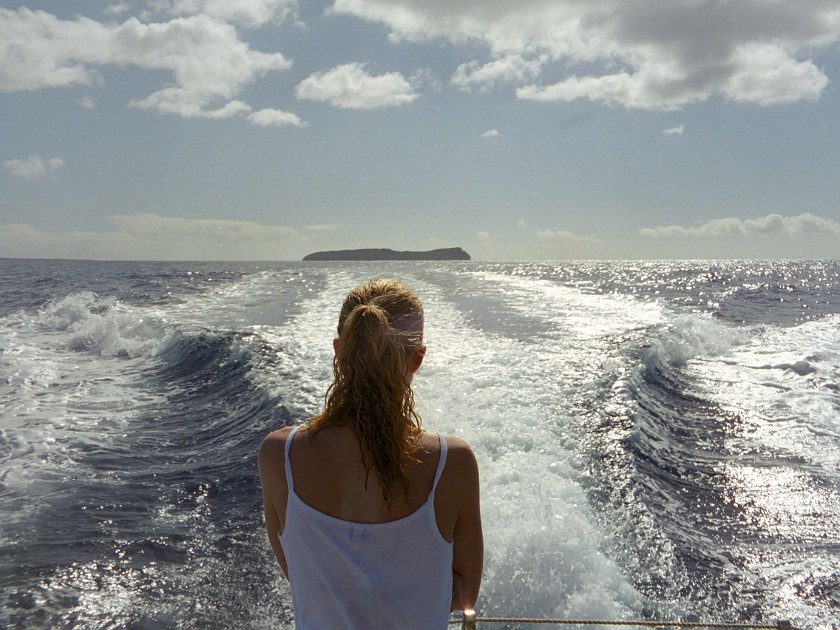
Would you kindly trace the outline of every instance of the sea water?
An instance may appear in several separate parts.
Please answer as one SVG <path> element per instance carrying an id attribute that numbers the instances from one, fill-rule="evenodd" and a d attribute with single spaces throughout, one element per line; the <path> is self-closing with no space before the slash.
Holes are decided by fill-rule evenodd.
<path id="1" fill-rule="evenodd" d="M 332 342 L 340 303 L 349 288 L 374 276 L 399 277 L 415 289 L 425 305 L 427 357 L 413 384 L 426 429 L 459 435 L 471 444 L 479 461 L 486 551 L 479 615 L 773 623 L 782 618 L 806 628 L 837 628 L 840 607 L 840 263 L 813 261 L 498 263 L 128 263 L 0 260 L 0 625 L 31 628 L 270 628 L 294 627 L 290 596 L 263 531 L 256 453 L 264 434 L 318 413 L 331 378 Z"/>

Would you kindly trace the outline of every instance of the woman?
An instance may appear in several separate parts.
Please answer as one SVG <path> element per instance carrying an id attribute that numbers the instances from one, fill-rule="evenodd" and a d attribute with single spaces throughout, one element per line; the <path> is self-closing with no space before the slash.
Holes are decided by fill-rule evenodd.
<path id="1" fill-rule="evenodd" d="M 339 318 L 333 365 L 334 381 L 327 391 L 324 411 L 302 427 L 280 429 L 265 437 L 259 456 L 267 534 L 282 569 L 290 583 L 297 629 L 447 628 L 449 611 L 473 609 L 479 590 L 483 558 L 477 463 L 465 441 L 423 432 L 415 409 L 411 381 L 424 358 L 422 306 L 414 292 L 396 280 L 374 279 L 353 289 L 344 301 Z"/>

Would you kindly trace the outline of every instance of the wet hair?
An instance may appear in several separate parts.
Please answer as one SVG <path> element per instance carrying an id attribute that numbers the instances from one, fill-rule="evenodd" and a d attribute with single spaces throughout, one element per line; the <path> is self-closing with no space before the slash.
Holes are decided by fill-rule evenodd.
<path id="1" fill-rule="evenodd" d="M 407 373 L 408 361 L 423 348 L 423 306 L 413 291 L 397 280 L 377 278 L 351 289 L 342 306 L 338 323 L 339 346 L 333 361 L 334 380 L 326 393 L 324 411 L 309 422 L 312 440 L 322 428 L 330 426 L 350 426 L 358 440 L 366 473 L 366 483 L 372 469 L 377 472 L 385 502 L 390 505 L 395 484 L 399 483 L 407 491 L 409 465 L 416 461 L 417 438 L 420 434 L 421 419 L 414 409 L 414 396 Z"/>

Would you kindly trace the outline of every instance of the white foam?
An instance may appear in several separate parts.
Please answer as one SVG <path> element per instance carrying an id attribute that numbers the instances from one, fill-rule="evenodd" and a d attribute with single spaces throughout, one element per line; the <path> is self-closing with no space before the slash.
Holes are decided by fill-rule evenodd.
<path id="1" fill-rule="evenodd" d="M 749 330 L 724 324 L 707 315 L 692 314 L 676 317 L 658 334 L 647 353 L 644 362 L 648 368 L 658 364 L 682 367 L 690 360 L 699 357 L 718 357 L 727 353 L 750 338 Z"/>
<path id="2" fill-rule="evenodd" d="M 150 308 L 127 306 L 111 298 L 101 299 L 89 292 L 68 295 L 59 301 L 50 304 L 33 319 L 32 328 L 48 334 L 52 333 L 56 341 L 63 344 L 71 350 L 85 352 L 95 355 L 121 357 L 155 356 L 168 342 L 171 332 L 157 312 Z"/>
<path id="3" fill-rule="evenodd" d="M 80 453 L 91 447 L 107 448 L 110 437 L 123 431 L 130 421 L 132 403 L 148 402 L 149 396 L 138 391 L 135 386 L 142 378 L 137 369 L 146 355 L 155 355 L 166 342 L 168 333 L 142 310 L 125 308 L 110 300 L 100 300 L 91 293 L 71 295 L 48 306 L 37 314 L 16 313 L 0 320 L 0 402 L 2 409 L 0 416 L 0 460 L 3 464 L 2 483 L 10 493 L 6 498 L 12 500 L 17 496 L 47 496 L 57 490 L 65 477 L 85 474 Z M 25 520 L 42 507 L 38 501 L 30 501 L 14 512 L 14 519 Z"/>
<path id="4" fill-rule="evenodd" d="M 447 301 L 447 291 L 420 285 L 415 287 L 425 300 L 427 359 L 415 382 L 419 403 L 429 430 L 458 434 L 474 447 L 482 477 L 482 504 L 486 546 L 486 565 L 483 602 L 487 614 L 603 618 L 625 617 L 640 607 L 639 596 L 601 551 L 605 541 L 591 514 L 573 462 L 563 425 L 573 421 L 565 376 L 580 382 L 580 363 L 588 361 L 577 348 L 587 346 L 582 338 L 594 339 L 588 327 L 573 335 L 577 326 L 568 322 L 586 320 L 585 311 L 596 301 L 602 309 L 609 300 L 599 300 L 546 283 L 519 280 L 508 284 L 505 292 L 527 310 L 524 299 L 555 307 L 564 330 L 557 343 L 537 346 L 486 333 L 468 325 L 459 312 Z"/>
<path id="5" fill-rule="evenodd" d="M 750 426 L 749 434 L 732 438 L 738 441 L 749 441 L 796 456 L 834 473 L 840 466 L 840 417 L 836 411 L 840 406 L 840 342 L 837 335 L 840 318 L 834 317 L 807 322 L 792 328 L 762 327 L 752 328 L 749 342 L 734 348 L 719 360 L 689 363 L 689 367 L 701 383 L 706 382 L 711 397 Z"/>
<path id="6" fill-rule="evenodd" d="M 167 312 L 181 324 L 190 323 L 204 327 L 238 330 L 253 327 L 279 327 L 298 312 L 299 304 L 309 298 L 317 295 L 323 282 L 320 274 L 312 270 L 303 270 L 295 266 L 259 272 L 244 277 L 235 282 L 225 283 L 205 293 L 193 296 L 186 303 L 170 305 Z"/>

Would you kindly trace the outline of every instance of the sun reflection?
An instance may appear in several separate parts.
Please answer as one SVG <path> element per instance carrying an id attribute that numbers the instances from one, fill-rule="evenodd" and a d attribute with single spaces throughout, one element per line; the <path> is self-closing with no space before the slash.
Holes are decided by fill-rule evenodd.
<path id="1" fill-rule="evenodd" d="M 753 466 L 732 462 L 726 465 L 725 473 L 731 493 L 731 503 L 741 511 L 742 524 L 751 529 L 757 538 L 771 537 L 784 539 L 790 542 L 822 540 L 828 534 L 840 527 L 840 512 L 837 507 L 838 503 L 837 489 L 816 484 L 811 476 L 801 470 L 780 466 Z"/>
<path id="2" fill-rule="evenodd" d="M 829 606 L 840 605 L 837 593 L 837 576 L 840 569 L 840 498 L 837 486 L 803 470 L 782 466 L 756 466 L 732 462 L 726 465 L 725 474 L 729 482 L 733 511 L 741 534 L 737 553 L 740 557 L 741 579 L 746 583 L 752 583 L 757 592 L 774 592 L 774 602 L 768 613 L 776 618 L 802 619 L 815 616 L 816 610 L 808 610 L 823 601 Z M 824 549 L 824 556 L 818 560 L 811 555 L 815 547 Z"/>

